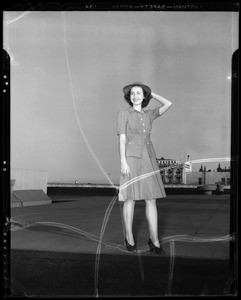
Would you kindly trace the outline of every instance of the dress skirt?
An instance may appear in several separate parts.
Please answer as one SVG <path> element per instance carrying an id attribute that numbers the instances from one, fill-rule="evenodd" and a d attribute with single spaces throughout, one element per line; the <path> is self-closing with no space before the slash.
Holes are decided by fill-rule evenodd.
<path id="1" fill-rule="evenodd" d="M 130 177 L 121 174 L 120 182 L 119 195 L 118 194 L 119 201 L 132 200 L 149 200 L 166 197 L 166 195 L 159 168 L 155 157 L 150 157 L 146 146 L 144 146 L 142 156 L 141 158 L 133 157 L 127 157 L 127 162 L 130 169 Z"/>

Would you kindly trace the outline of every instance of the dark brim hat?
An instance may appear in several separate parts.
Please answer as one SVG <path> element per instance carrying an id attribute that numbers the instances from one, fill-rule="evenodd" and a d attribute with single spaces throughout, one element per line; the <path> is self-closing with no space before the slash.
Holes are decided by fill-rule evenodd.
<path id="1" fill-rule="evenodd" d="M 149 86 L 145 85 L 144 84 L 139 82 L 135 82 L 135 83 L 125 86 L 123 89 L 124 94 L 127 95 L 130 91 L 132 87 L 137 86 L 142 87 L 144 91 L 145 92 L 149 94 L 151 94 L 151 88 Z"/>

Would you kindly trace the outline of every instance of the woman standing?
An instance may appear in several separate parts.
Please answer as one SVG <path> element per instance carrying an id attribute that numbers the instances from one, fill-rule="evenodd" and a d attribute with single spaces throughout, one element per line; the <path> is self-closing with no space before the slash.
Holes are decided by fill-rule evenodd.
<path id="1" fill-rule="evenodd" d="M 125 99 L 130 105 L 129 109 L 118 112 L 118 124 L 117 128 L 119 139 L 119 149 L 121 164 L 121 173 L 119 195 L 119 201 L 124 201 L 123 208 L 123 215 L 125 231 L 125 241 L 127 250 L 132 252 L 136 250 L 136 244 L 133 236 L 132 227 L 133 222 L 135 201 L 145 200 L 146 206 L 145 210 L 149 228 L 150 236 L 148 243 L 151 251 L 160 254 L 165 254 L 160 244 L 158 236 L 158 216 L 156 204 L 156 199 L 166 197 L 166 195 L 159 169 L 156 159 L 156 155 L 150 138 L 152 126 L 152 122 L 168 110 L 172 103 L 166 99 L 152 92 L 149 86 L 137 82 L 126 86 L 123 89 Z M 149 103 L 152 98 L 156 100 L 162 105 L 155 109 L 143 110 Z"/>

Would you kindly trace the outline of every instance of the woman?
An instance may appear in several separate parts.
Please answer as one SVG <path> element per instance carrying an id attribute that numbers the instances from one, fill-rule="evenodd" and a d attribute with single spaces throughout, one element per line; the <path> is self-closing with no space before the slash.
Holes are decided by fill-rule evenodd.
<path id="1" fill-rule="evenodd" d="M 165 191 L 156 158 L 156 155 L 150 137 L 153 120 L 160 116 L 168 110 L 172 103 L 166 99 L 152 92 L 149 86 L 137 82 L 126 86 L 123 89 L 125 99 L 130 105 L 129 109 L 118 113 L 118 123 L 119 149 L 121 164 L 121 173 L 119 193 L 119 201 L 124 201 L 123 206 L 123 215 L 125 231 L 125 242 L 127 250 L 131 252 L 136 251 L 136 244 L 133 235 L 132 229 L 135 201 L 145 200 L 146 206 L 145 210 L 149 228 L 150 236 L 148 243 L 151 251 L 160 254 L 165 254 L 160 244 L 158 236 L 158 217 L 156 203 L 156 199 L 166 197 Z M 152 98 L 158 101 L 161 106 L 155 109 L 143 110 L 149 103 Z"/>

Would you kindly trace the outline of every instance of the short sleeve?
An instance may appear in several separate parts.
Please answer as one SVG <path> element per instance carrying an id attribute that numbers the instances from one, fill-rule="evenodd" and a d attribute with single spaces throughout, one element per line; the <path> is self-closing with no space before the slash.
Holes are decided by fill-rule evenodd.
<path id="1" fill-rule="evenodd" d="M 119 111 L 117 119 L 117 133 L 118 135 L 122 134 L 126 134 L 126 129 L 127 119 L 127 115 L 125 111 Z"/>
<path id="2" fill-rule="evenodd" d="M 160 116 L 159 111 L 159 107 L 152 110 L 149 110 L 149 111 L 151 122 L 155 120 L 156 118 Z"/>

